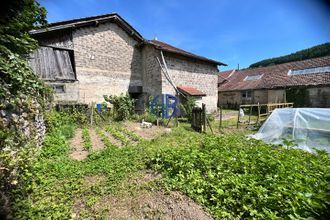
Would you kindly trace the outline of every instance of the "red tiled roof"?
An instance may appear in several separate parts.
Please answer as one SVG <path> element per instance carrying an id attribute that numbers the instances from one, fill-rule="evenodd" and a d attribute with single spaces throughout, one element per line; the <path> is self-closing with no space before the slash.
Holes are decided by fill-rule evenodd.
<path id="1" fill-rule="evenodd" d="M 218 79 L 218 83 L 224 83 L 222 82 L 227 81 L 226 79 L 237 70 L 227 70 L 229 71 L 225 71 L 219 72 Z"/>
<path id="2" fill-rule="evenodd" d="M 309 86 L 326 85 L 330 85 L 330 72 L 317 73 L 313 74 L 292 75 L 288 75 L 288 70 L 295 70 L 326 66 L 330 66 L 330 56 L 323 57 L 305 60 L 292 62 L 276 65 L 265 67 L 254 68 L 242 70 L 237 71 L 229 77 L 227 82 L 221 84 L 218 89 L 220 91 L 233 91 L 238 90 L 261 89 L 265 89 L 282 88 L 296 86 Z M 257 80 L 243 80 L 248 76 L 254 76 L 257 75 L 262 75 L 261 79 Z"/>
<path id="3" fill-rule="evenodd" d="M 226 66 L 228 66 L 227 65 L 219 61 L 217 61 L 191 53 L 178 48 L 163 42 L 156 40 L 148 40 L 147 43 L 154 46 L 157 49 L 159 49 L 167 52 L 181 55 L 187 57 L 192 58 L 219 65 Z"/>
<path id="4" fill-rule="evenodd" d="M 206 94 L 199 90 L 194 87 L 188 86 L 177 86 L 178 89 L 182 92 L 190 96 L 206 96 Z"/>

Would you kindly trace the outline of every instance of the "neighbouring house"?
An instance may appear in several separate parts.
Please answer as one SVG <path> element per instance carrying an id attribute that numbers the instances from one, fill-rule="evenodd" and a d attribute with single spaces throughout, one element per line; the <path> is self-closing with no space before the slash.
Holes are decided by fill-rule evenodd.
<path id="1" fill-rule="evenodd" d="M 261 103 L 259 104 L 272 103 L 294 102 L 296 107 L 330 107 L 330 56 L 323 57 L 275 65 L 264 67 L 225 71 L 219 73 L 218 84 L 218 105 L 226 107 L 236 107 L 240 104 Z"/>
<path id="2" fill-rule="evenodd" d="M 218 66 L 225 65 L 221 62 L 210 59 L 190 53 L 157 40 L 146 40 L 130 25 L 116 13 L 110 14 L 64 21 L 49 24 L 46 28 L 31 31 L 32 36 L 38 40 L 40 47 L 31 56 L 30 65 L 40 77 L 53 87 L 56 93 L 55 98 L 58 103 L 84 103 L 88 104 L 103 102 L 103 95 L 118 95 L 122 93 L 128 93 L 137 100 L 136 105 L 136 110 L 144 110 L 147 99 L 151 96 L 155 96 L 165 93 L 173 95 L 184 94 L 196 97 L 207 106 L 208 111 L 214 111 L 217 107 L 217 88 Z M 168 75 L 164 74 L 164 69 L 168 70 Z M 172 83 L 168 81 L 169 77 Z"/>

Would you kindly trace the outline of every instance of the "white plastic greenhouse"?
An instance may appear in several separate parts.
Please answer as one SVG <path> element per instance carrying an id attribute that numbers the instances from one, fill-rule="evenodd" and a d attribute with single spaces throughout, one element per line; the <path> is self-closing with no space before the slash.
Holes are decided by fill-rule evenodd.
<path id="1" fill-rule="evenodd" d="M 320 150 L 324 150 L 330 153 L 330 108 L 284 108 L 282 109 L 275 109 L 264 123 L 256 134 L 251 136 L 253 138 L 262 140 L 268 143 L 279 144 L 284 144 L 288 141 L 292 141 L 299 148 L 312 152 L 314 148 Z"/>

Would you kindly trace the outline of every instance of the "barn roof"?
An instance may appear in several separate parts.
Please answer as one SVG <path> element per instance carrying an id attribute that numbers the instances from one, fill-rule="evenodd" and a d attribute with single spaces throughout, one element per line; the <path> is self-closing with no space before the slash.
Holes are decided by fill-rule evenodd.
<path id="1" fill-rule="evenodd" d="M 177 86 L 178 90 L 179 90 L 185 94 L 191 96 L 205 96 L 207 95 L 203 92 L 194 87 L 190 86 Z"/>
<path id="2" fill-rule="evenodd" d="M 218 88 L 219 91 L 253 90 L 254 89 L 268 89 L 283 88 L 297 86 L 309 86 L 330 85 L 330 56 L 325 56 L 323 57 L 286 63 L 265 67 L 254 68 L 241 70 L 236 70 L 231 76 L 227 78 L 227 82 L 220 84 Z M 218 73 L 222 76 L 228 75 L 228 71 L 224 72 Z"/>
<path id="3" fill-rule="evenodd" d="M 154 40 L 147 40 L 143 38 L 141 34 L 137 31 L 118 14 L 116 13 L 110 13 L 112 14 L 107 14 L 89 17 L 80 18 L 57 22 L 51 23 L 43 28 L 35 30 L 30 31 L 30 34 L 35 35 L 40 35 L 61 30 L 68 30 L 77 28 L 85 26 L 96 25 L 109 21 L 114 22 L 124 29 L 128 34 L 141 43 L 153 45 L 156 49 L 160 49 L 170 53 L 178 54 L 183 56 L 200 60 L 218 65 L 222 65 L 227 66 L 224 63 L 191 53 L 178 48 L 163 42 Z"/>
<path id="4" fill-rule="evenodd" d="M 117 23 L 124 30 L 135 39 L 141 42 L 145 40 L 144 39 L 138 31 L 137 31 L 118 14 L 116 13 L 109 13 L 111 14 L 107 14 L 95 16 L 81 18 L 68 20 L 57 22 L 51 23 L 46 26 L 43 28 L 31 31 L 30 34 L 35 35 L 37 35 L 45 33 L 50 32 L 67 29 L 73 29 L 85 26 L 96 25 L 100 23 L 108 22 L 111 21 Z"/>
<path id="5" fill-rule="evenodd" d="M 217 61 L 201 56 L 188 52 L 179 48 L 173 46 L 164 42 L 156 40 L 150 40 L 145 43 L 152 45 L 157 49 L 165 51 L 171 53 L 178 54 L 183 56 L 200 60 L 218 65 L 227 66 L 227 65 L 219 61 Z"/>

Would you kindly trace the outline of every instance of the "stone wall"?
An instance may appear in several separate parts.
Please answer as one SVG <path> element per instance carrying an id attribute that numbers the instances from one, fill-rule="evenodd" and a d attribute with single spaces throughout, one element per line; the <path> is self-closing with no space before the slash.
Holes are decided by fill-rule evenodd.
<path id="1" fill-rule="evenodd" d="M 253 103 L 257 103 L 264 104 L 268 103 L 268 90 L 254 90 L 252 93 L 252 100 L 251 104 Z"/>
<path id="2" fill-rule="evenodd" d="M 268 103 L 282 103 L 286 102 L 286 95 L 285 90 L 281 89 L 276 89 L 278 90 L 268 90 Z"/>
<path id="3" fill-rule="evenodd" d="M 219 92 L 218 95 L 218 106 L 223 106 L 227 108 L 227 107 L 236 106 L 240 104 L 241 102 L 241 93 L 237 91 L 230 91 L 226 92 Z"/>
<path id="4" fill-rule="evenodd" d="M 330 87 L 316 87 L 314 88 L 309 88 L 307 89 L 308 93 L 308 103 L 309 107 L 329 108 L 330 108 Z"/>
<path id="5" fill-rule="evenodd" d="M 79 82 L 79 102 L 85 103 L 98 102 L 103 102 L 103 95 L 117 95 L 128 92 L 129 86 L 142 86 L 142 57 L 141 50 L 136 47 L 137 42 L 116 24 L 111 22 L 94 26 L 81 28 L 74 31 L 72 35 L 75 56 L 77 79 Z"/>
<path id="6" fill-rule="evenodd" d="M 258 103 L 262 104 L 280 102 L 284 102 L 285 96 L 285 91 L 283 90 L 254 90 L 250 92 L 252 96 L 251 100 L 244 100 L 243 102 L 242 95 L 242 91 L 237 91 L 219 92 L 218 97 L 218 105 L 221 105 L 226 107 L 237 106 L 241 104 L 254 104 Z"/>
<path id="7" fill-rule="evenodd" d="M 139 46 L 138 42 L 130 36 L 120 27 L 116 23 L 108 22 L 92 26 L 77 28 L 71 32 L 59 32 L 58 39 L 56 38 L 56 34 L 46 34 L 43 38 L 39 37 L 39 41 L 44 45 L 73 49 L 77 81 L 73 82 L 50 82 L 49 84 L 55 87 L 64 88 L 55 94 L 55 100 L 63 102 L 77 102 L 89 104 L 92 102 L 103 102 L 103 95 L 117 95 L 128 92 L 129 86 L 142 86 L 144 97 L 155 96 L 163 93 L 167 93 L 175 95 L 175 90 L 169 83 L 164 76 L 158 63 L 156 57 L 160 57 L 160 51 L 149 45 Z M 174 82 L 177 86 L 182 85 L 195 87 L 208 95 L 202 98 L 202 102 L 206 104 L 208 111 L 213 111 L 217 109 L 217 76 L 218 70 L 216 65 L 172 54 L 165 54 L 166 60 L 169 70 Z"/>
<path id="8" fill-rule="evenodd" d="M 207 112 L 217 111 L 217 88 L 218 70 L 216 65 L 196 60 L 186 58 L 170 54 L 163 53 L 164 55 L 170 75 L 173 81 L 176 86 L 192 86 L 205 93 L 207 96 L 203 97 L 201 102 L 206 104 Z M 162 92 L 171 94 L 175 96 L 175 90 L 168 81 L 162 72 Z"/>
<path id="9" fill-rule="evenodd" d="M 143 88 L 143 92 L 149 95 L 154 96 L 162 94 L 162 74 L 161 69 L 158 62 L 157 61 L 156 57 L 160 56 L 159 55 L 155 49 L 150 45 L 145 45 L 143 49 L 143 56 L 142 60 L 143 64 L 143 72 L 142 76 Z"/>

